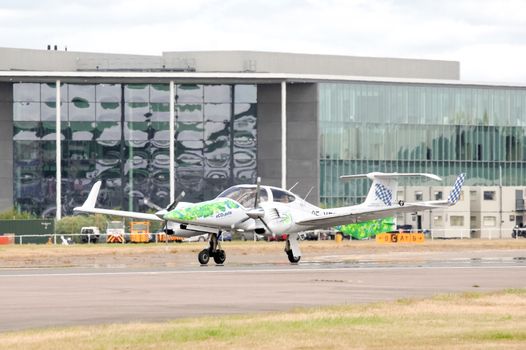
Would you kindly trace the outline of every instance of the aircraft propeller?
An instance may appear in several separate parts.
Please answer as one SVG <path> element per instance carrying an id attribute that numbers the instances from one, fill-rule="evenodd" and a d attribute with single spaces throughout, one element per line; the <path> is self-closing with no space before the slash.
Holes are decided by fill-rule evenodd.
<path id="1" fill-rule="evenodd" d="M 231 225 L 231 229 L 235 229 L 239 225 L 249 220 L 249 219 L 258 220 L 265 226 L 269 233 L 272 233 L 272 231 L 263 218 L 265 216 L 265 212 L 264 208 L 260 207 L 259 206 L 260 194 L 260 190 L 261 178 L 257 176 L 256 186 L 256 190 L 254 204 L 254 208 L 248 209 L 245 213 L 247 217 Z"/>
<path id="2" fill-rule="evenodd" d="M 180 200 L 185 196 L 185 192 L 183 190 L 175 199 L 172 203 L 171 203 L 164 209 L 159 210 L 154 214 L 162 220 L 167 213 L 175 208 Z M 164 219 L 163 231 L 168 234 L 168 221 Z"/>

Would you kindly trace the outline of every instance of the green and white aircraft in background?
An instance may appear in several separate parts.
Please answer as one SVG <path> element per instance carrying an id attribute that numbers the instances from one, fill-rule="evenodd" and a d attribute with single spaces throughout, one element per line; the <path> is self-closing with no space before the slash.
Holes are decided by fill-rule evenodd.
<path id="1" fill-rule="evenodd" d="M 362 204 L 337 208 L 323 209 L 313 205 L 289 191 L 270 186 L 261 186 L 259 177 L 256 185 L 240 185 L 231 187 L 220 194 L 213 200 L 197 203 L 180 202 L 176 200 L 165 209 L 160 210 L 154 214 L 97 208 L 96 203 L 101 184 L 101 180 L 95 183 L 83 205 L 74 209 L 75 212 L 96 213 L 147 220 L 164 221 L 167 233 L 183 237 L 189 237 L 209 233 L 208 247 L 199 252 L 198 259 L 201 264 L 207 264 L 211 256 L 217 264 L 223 264 L 226 258 L 225 250 L 221 249 L 219 238 L 222 231 L 248 231 L 266 235 L 281 233 L 288 233 L 288 238 L 285 243 L 285 251 L 290 262 L 295 263 L 299 262 L 301 255 L 298 239 L 299 232 L 330 227 L 352 223 L 360 223 L 394 216 L 399 213 L 412 212 L 437 208 L 446 208 L 453 205 L 459 200 L 461 188 L 466 175 L 461 174 L 457 179 L 447 200 L 430 201 L 413 203 L 393 202 L 397 187 L 397 178 L 404 176 L 420 176 L 435 180 L 442 180 L 434 174 L 413 173 L 407 174 L 374 172 L 366 174 L 342 176 L 343 180 L 367 178 L 373 181 L 366 199 Z"/>
<path id="2" fill-rule="evenodd" d="M 374 238 L 377 234 L 394 231 L 396 228 L 395 220 L 392 216 L 387 218 L 373 220 L 352 224 L 341 225 L 334 227 L 337 231 L 342 233 L 342 234 L 350 236 L 350 238 L 360 240 Z"/>

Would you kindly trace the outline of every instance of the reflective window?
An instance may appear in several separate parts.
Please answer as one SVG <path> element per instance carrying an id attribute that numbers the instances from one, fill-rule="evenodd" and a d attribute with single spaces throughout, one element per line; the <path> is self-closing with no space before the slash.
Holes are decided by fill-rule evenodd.
<path id="1" fill-rule="evenodd" d="M 235 85 L 234 87 L 235 103 L 256 103 L 257 101 L 257 89 L 256 85 Z"/>
<path id="2" fill-rule="evenodd" d="M 18 102 L 41 102 L 40 91 L 40 84 L 32 83 L 14 83 L 13 86 L 13 101 Z"/>
<path id="3" fill-rule="evenodd" d="M 100 206 L 138 211 L 149 210 L 139 201 L 147 196 L 156 197 L 151 201 L 160 206 L 167 206 L 169 199 L 169 142 L 175 138 L 175 170 L 177 192 L 185 190 L 188 194 L 185 200 L 194 201 L 210 199 L 233 184 L 252 182 L 256 179 L 256 86 L 177 84 L 175 91 L 175 134 L 170 137 L 169 128 L 170 105 L 169 84 L 146 83 L 134 84 L 74 84 L 62 83 L 61 92 L 62 188 L 63 215 L 71 214 L 73 207 L 82 204 L 93 183 L 99 179 L 104 181 L 98 200 Z M 13 114 L 14 118 L 13 135 L 15 191 L 14 201 L 17 208 L 51 216 L 55 214 L 56 136 L 56 89 L 53 83 L 13 83 Z"/>
<path id="4" fill-rule="evenodd" d="M 150 87 L 150 102 L 159 103 L 169 103 L 170 97 L 169 99 L 169 95 L 170 89 L 169 84 L 151 84 Z"/>
<path id="5" fill-rule="evenodd" d="M 95 85 L 87 84 L 68 84 L 68 100 L 72 103 L 82 103 L 95 102 Z"/>
<path id="6" fill-rule="evenodd" d="M 40 108 L 41 104 L 38 102 L 13 102 L 13 121 L 40 121 Z"/>
<path id="7" fill-rule="evenodd" d="M 232 98 L 231 93 L 231 85 L 204 85 L 204 102 L 213 103 L 231 103 Z"/>
<path id="8" fill-rule="evenodd" d="M 221 122 L 225 123 L 230 121 L 232 112 L 231 111 L 231 104 L 204 104 L 204 117 L 206 121 Z"/>
<path id="9" fill-rule="evenodd" d="M 42 121 L 56 121 L 56 106 L 55 102 L 45 102 L 40 104 L 40 108 L 41 118 Z M 68 103 L 61 102 L 61 121 L 69 121 L 69 116 L 68 118 L 69 112 Z"/>
<path id="10" fill-rule="evenodd" d="M 151 120 L 152 113 L 150 111 L 149 104 L 146 102 L 130 102 L 125 104 L 125 120 L 128 121 L 142 122 Z"/>
<path id="11" fill-rule="evenodd" d="M 130 102 L 149 102 L 149 84 L 126 84 L 124 87 L 124 97 L 125 101 Z"/>
<path id="12" fill-rule="evenodd" d="M 179 121 L 183 121 L 187 122 L 191 121 L 196 122 L 201 122 L 203 119 L 203 104 L 178 104 L 176 107 L 176 119 Z"/>
<path id="13" fill-rule="evenodd" d="M 320 188 L 321 202 L 328 206 L 355 204 L 361 202 L 367 194 L 370 183 L 364 179 L 345 184 L 338 179 L 340 175 L 363 173 L 374 171 L 395 172 L 430 172 L 441 176 L 445 183 L 453 183 L 460 172 L 467 173 L 468 185 L 497 185 L 499 180 L 499 166 L 503 171 L 503 185 L 522 185 L 526 174 L 526 107 L 526 89 L 498 87 L 440 86 L 394 83 L 355 83 L 344 84 L 319 84 L 320 168 Z"/>
<path id="14" fill-rule="evenodd" d="M 54 105 L 56 101 L 56 84 L 54 83 L 47 83 L 43 84 L 40 84 L 41 92 L 41 101 L 44 102 L 52 102 Z M 60 90 L 61 98 L 61 102 L 65 103 L 69 101 L 68 96 L 68 87 L 65 83 L 61 83 L 61 92 Z"/>
<path id="15" fill-rule="evenodd" d="M 121 103 L 121 84 L 103 84 L 97 84 L 95 87 L 96 101 L 106 103 Z"/>
<path id="16" fill-rule="evenodd" d="M 177 103 L 202 103 L 203 99 L 203 86 L 201 85 L 187 84 L 177 85 L 176 100 Z"/>
<path id="17" fill-rule="evenodd" d="M 163 122 L 169 122 L 170 114 L 170 107 L 169 103 L 151 103 L 150 106 L 150 111 L 151 115 L 150 120 L 154 121 Z"/>
<path id="18" fill-rule="evenodd" d="M 95 105 L 96 111 L 96 119 L 99 123 L 99 121 L 121 121 L 121 104 L 118 102 L 100 102 Z"/>
<path id="19" fill-rule="evenodd" d="M 95 102 L 89 102 L 86 100 L 81 98 L 75 97 L 71 103 L 67 104 L 68 110 L 68 117 L 69 121 L 95 121 Z"/>
<path id="20" fill-rule="evenodd" d="M 40 140 L 42 136 L 42 127 L 41 123 L 37 122 L 32 122 L 22 121 L 18 122 L 16 121 L 12 124 L 14 125 L 13 136 L 13 140 L 18 141 L 33 141 Z M 16 159 L 16 152 L 13 157 Z"/>

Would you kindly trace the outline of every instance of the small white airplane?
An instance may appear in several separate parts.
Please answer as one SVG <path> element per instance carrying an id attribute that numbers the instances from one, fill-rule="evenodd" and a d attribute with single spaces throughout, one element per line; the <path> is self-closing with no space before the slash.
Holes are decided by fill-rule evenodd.
<path id="1" fill-rule="evenodd" d="M 251 231 L 258 234 L 271 235 L 277 233 L 289 233 L 284 247 L 290 263 L 298 263 L 302 255 L 298 242 L 298 232 L 383 218 L 406 212 L 413 212 L 438 208 L 446 208 L 455 204 L 459 199 L 466 174 L 459 174 L 447 200 L 424 201 L 415 203 L 393 202 L 399 177 L 420 176 L 439 181 L 442 179 L 434 174 L 416 173 L 388 173 L 374 172 L 366 174 L 341 176 L 343 180 L 367 178 L 372 179 L 372 185 L 364 202 L 358 205 L 327 209 L 322 209 L 311 204 L 291 192 L 276 187 L 260 185 L 260 177 L 255 185 L 242 185 L 234 186 L 224 191 L 213 200 L 197 203 L 179 202 L 179 197 L 166 208 L 153 214 L 96 208 L 96 202 L 102 181 L 95 182 L 83 206 L 74 208 L 75 212 L 96 213 L 149 220 L 164 221 L 167 234 L 175 234 L 182 237 L 189 237 L 209 233 L 209 246 L 198 253 L 198 259 L 201 264 L 207 264 L 211 256 L 217 264 L 223 264 L 226 258 L 225 252 L 221 249 L 219 237 L 222 231 Z"/>

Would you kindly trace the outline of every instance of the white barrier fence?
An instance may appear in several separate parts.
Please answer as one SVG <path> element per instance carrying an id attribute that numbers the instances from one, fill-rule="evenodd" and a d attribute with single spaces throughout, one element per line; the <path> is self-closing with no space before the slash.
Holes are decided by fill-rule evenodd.
<path id="1" fill-rule="evenodd" d="M 400 232 L 419 233 L 424 233 L 427 238 L 432 240 L 439 239 L 480 239 L 484 240 L 507 239 L 512 239 L 512 232 L 509 230 L 503 230 L 495 229 L 491 230 L 485 229 L 437 229 L 433 230 L 419 229 L 412 229 L 410 230 L 400 230 Z M 77 244 L 81 243 L 88 244 L 93 244 L 92 239 L 96 235 L 88 234 L 83 234 L 75 233 L 77 234 L 58 235 L 60 234 L 42 235 L 15 235 L 13 241 L 14 244 L 24 244 L 33 243 L 30 238 L 39 238 L 45 240 L 49 244 Z M 107 234 L 99 234 L 97 238 L 97 244 L 107 244 Z M 168 240 L 158 240 L 158 236 L 154 234 L 154 243 L 168 243 Z M 71 238 L 80 237 L 86 238 L 84 240 L 80 239 L 76 241 Z M 516 235 L 514 239 L 520 239 L 524 237 Z M 130 234 L 125 234 L 125 237 L 130 237 Z M 125 238 L 122 243 L 127 241 Z"/>

